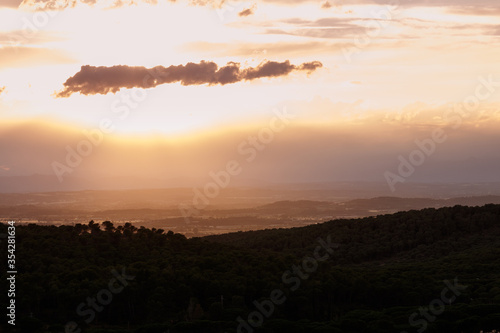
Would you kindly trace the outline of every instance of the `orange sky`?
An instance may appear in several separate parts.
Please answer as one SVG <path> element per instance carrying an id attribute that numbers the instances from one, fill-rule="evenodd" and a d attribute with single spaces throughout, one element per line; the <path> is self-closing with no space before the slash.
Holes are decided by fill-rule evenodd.
<path id="1" fill-rule="evenodd" d="M 171 173 L 173 178 L 201 178 L 230 159 L 244 138 L 236 134 L 257 133 L 268 126 L 276 111 L 286 109 L 296 115 L 282 132 L 275 135 L 265 150 L 274 153 L 246 167 L 245 177 L 286 180 L 299 179 L 308 180 L 357 179 L 384 180 L 384 171 L 398 166 L 398 155 L 410 153 L 416 139 L 429 137 L 434 129 L 452 125 L 458 114 L 462 123 L 450 131 L 450 140 L 443 143 L 440 154 L 432 155 L 413 180 L 438 180 L 448 165 L 468 160 L 470 172 L 485 175 L 477 166 L 486 163 L 494 166 L 499 155 L 480 145 L 497 138 L 500 98 L 500 4 L 494 0 L 384 1 L 352 0 L 343 2 L 294 0 L 241 1 L 91 0 L 11 0 L 0 3 L 0 112 L 2 147 L 0 159 L 0 175 L 53 174 L 53 163 L 64 159 L 67 147 L 86 139 L 82 131 L 103 130 L 104 140 L 71 174 L 90 178 L 94 173 L 160 176 L 169 156 L 175 159 Z M 279 174 L 272 167 L 293 164 L 293 155 L 306 166 Z M 127 160 L 127 148 L 143 156 L 143 163 Z M 452 106 L 472 104 L 466 117 Z M 358 164 L 372 161 L 376 168 L 368 173 Z M 119 161 L 131 167 L 103 167 Z M 194 164 L 197 171 L 186 173 L 186 166 Z M 31 159 L 17 152 L 32 153 Z"/>

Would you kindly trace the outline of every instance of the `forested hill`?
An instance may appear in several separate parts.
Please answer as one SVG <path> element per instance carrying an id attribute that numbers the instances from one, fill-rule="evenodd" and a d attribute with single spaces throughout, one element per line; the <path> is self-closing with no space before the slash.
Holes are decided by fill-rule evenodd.
<path id="1" fill-rule="evenodd" d="M 487 205 L 482 207 L 456 207 L 406 212 L 353 220 L 338 220 L 300 228 L 244 232 L 190 239 L 178 234 L 155 229 L 137 228 L 130 224 L 116 227 L 110 222 L 58 227 L 33 225 L 17 226 L 16 331 L 21 332 L 130 332 L 215 332 L 348 332 L 475 332 L 500 328 L 500 205 Z M 2 290 L 8 290 L 5 270 L 1 271 Z M 3 240 L 1 256 L 7 259 L 6 244 Z M 1 308 L 7 308 L 6 298 L 1 298 Z M 1 224 L 0 233 L 5 233 L 8 226 Z M 13 330 L 2 321 L 4 329 Z"/>
<path id="2" fill-rule="evenodd" d="M 457 206 L 448 208 L 415 210 L 387 215 L 355 219 L 342 219 L 309 226 L 287 229 L 280 229 L 240 232 L 202 237 L 204 240 L 258 250 L 268 250 L 287 253 L 308 254 L 316 245 L 316 238 L 330 235 L 333 241 L 342 245 L 335 251 L 334 257 L 340 264 L 348 264 L 379 260 L 420 259 L 424 255 L 430 258 L 453 253 L 483 246 L 490 247 L 497 242 L 493 236 L 500 232 L 500 205 L 488 205 L 481 207 L 471 207 Z"/>

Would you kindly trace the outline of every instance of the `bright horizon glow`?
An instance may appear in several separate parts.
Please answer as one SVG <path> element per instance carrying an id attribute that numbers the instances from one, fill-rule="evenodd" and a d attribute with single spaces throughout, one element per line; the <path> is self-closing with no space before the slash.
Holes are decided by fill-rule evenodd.
<path id="1" fill-rule="evenodd" d="M 238 152 L 238 147 L 267 129 L 277 110 L 285 110 L 294 116 L 283 132 L 272 134 L 272 144 L 254 147 L 260 154 L 246 172 L 248 178 L 279 179 L 378 179 L 398 161 L 398 157 L 415 149 L 415 140 L 427 139 L 436 128 L 446 131 L 448 138 L 417 179 L 457 178 L 464 174 L 496 177 L 492 171 L 498 163 L 484 144 L 495 141 L 500 121 L 500 45 L 497 10 L 486 13 L 471 1 L 467 6 L 446 0 L 437 5 L 418 0 L 382 14 L 389 7 L 366 1 L 354 0 L 328 8 L 311 1 L 284 2 L 267 0 L 227 2 L 220 8 L 211 4 L 192 5 L 188 0 L 115 6 L 108 1 L 98 0 L 95 6 L 78 3 L 75 7 L 52 11 L 34 10 L 40 0 L 30 0 L 18 9 L 0 7 L 0 134 L 1 141 L 0 175 L 52 174 L 52 162 L 64 160 L 68 147 L 76 147 L 88 131 L 97 131 L 104 120 L 112 127 L 72 176 L 92 178 L 92 174 L 161 176 L 166 167 L 173 178 L 201 177 L 231 158 L 246 156 Z M 457 119 L 457 106 L 486 95 L 471 113 Z M 463 173 L 438 171 L 456 168 L 461 162 L 467 165 Z M 150 68 L 158 67 L 163 76 L 153 79 Z M 498 2 L 484 0 L 493 9 L 498 8 Z"/>

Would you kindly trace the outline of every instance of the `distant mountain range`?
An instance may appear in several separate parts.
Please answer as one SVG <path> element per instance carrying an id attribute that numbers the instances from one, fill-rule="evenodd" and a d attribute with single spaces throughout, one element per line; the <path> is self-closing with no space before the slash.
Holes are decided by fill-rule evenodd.
<path id="1" fill-rule="evenodd" d="M 338 203 L 336 202 L 312 201 L 308 200 L 290 201 L 280 201 L 258 207 L 253 210 L 256 214 L 277 214 L 289 216 L 322 216 L 327 215 L 335 217 L 352 216 L 367 216 L 398 212 L 399 211 L 418 210 L 426 208 L 432 208 L 451 207 L 456 205 L 479 206 L 487 204 L 500 204 L 500 196 L 479 196 L 475 197 L 461 197 L 446 199 L 418 198 L 380 197 L 365 199 L 356 199 Z"/>

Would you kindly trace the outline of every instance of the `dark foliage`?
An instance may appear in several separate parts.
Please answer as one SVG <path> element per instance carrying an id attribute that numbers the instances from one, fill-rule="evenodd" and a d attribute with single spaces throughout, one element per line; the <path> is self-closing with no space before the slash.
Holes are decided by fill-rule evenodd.
<path id="1" fill-rule="evenodd" d="M 243 232 L 192 239 L 159 229 L 136 228 L 131 223 L 116 228 L 110 221 L 59 227 L 34 225 L 17 226 L 17 264 L 16 299 L 17 315 L 16 328 L 18 332 L 63 332 L 66 322 L 74 321 L 83 332 L 133 332 L 142 333 L 165 332 L 237 332 L 239 315 L 245 320 L 256 308 L 254 301 L 265 302 L 273 290 L 280 288 L 287 300 L 282 304 L 274 306 L 273 313 L 253 332 L 417 332 L 422 326 L 410 325 L 409 318 L 441 295 L 446 280 L 467 286 L 453 302 L 426 324 L 426 332 L 476 332 L 500 328 L 500 205 L 487 205 L 483 207 L 456 207 L 437 209 L 427 209 L 353 220 L 337 220 L 301 228 Z M 77 307 L 107 287 L 113 277 L 112 269 L 135 276 L 120 292 L 112 295 L 112 300 L 100 310 L 89 324 L 84 322 L 90 317 L 77 315 Z M 320 237 L 339 244 L 328 259 L 318 264 L 296 290 L 281 278 L 294 265 L 301 265 L 305 257 L 312 257 Z M 1 272 L 2 290 L 7 290 L 5 269 Z M 1 243 L 1 258 L 7 258 L 5 243 Z M 3 295 L 0 306 L 5 309 L 7 305 Z M 7 226 L 0 223 L 0 232 L 5 232 Z"/>

